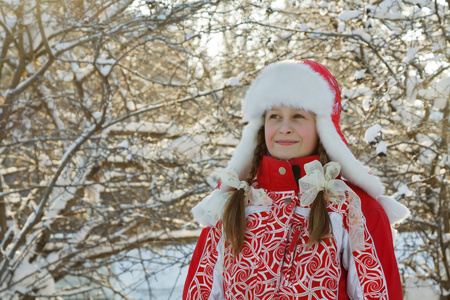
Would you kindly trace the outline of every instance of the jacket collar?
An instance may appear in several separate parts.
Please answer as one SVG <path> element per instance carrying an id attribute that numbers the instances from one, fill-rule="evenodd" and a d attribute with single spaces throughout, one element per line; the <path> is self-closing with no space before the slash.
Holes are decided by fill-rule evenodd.
<path id="1" fill-rule="evenodd" d="M 296 158 L 289 160 L 280 160 L 271 156 L 264 156 L 258 171 L 257 178 L 256 180 L 261 188 L 267 189 L 273 191 L 288 191 L 293 190 L 298 192 L 299 188 L 294 177 L 293 168 L 295 165 L 300 167 L 300 177 L 305 174 L 304 167 L 305 164 L 315 160 L 319 160 L 319 155 L 309 156 L 300 158 Z"/>

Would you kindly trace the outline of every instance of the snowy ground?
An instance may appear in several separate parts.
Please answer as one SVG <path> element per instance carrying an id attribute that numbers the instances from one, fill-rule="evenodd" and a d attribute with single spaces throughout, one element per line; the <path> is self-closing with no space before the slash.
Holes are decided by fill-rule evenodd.
<path id="1" fill-rule="evenodd" d="M 123 295 L 131 299 L 138 300 L 175 300 L 182 299 L 183 288 L 189 265 L 190 256 L 196 244 L 194 243 L 182 246 L 169 246 L 151 251 L 147 249 L 135 249 L 122 253 L 118 257 L 118 261 L 108 269 L 100 270 L 96 270 L 98 274 L 113 272 L 117 275 L 119 280 L 116 282 L 111 282 L 114 288 Z M 113 291 L 106 289 L 96 290 L 77 296 L 63 296 L 63 300 L 83 300 L 87 299 L 104 300 L 116 300 L 123 299 L 123 297 L 113 293 Z M 82 286 L 86 283 L 86 279 L 71 276 L 67 276 L 56 284 L 56 289 L 59 290 L 69 287 L 73 288 L 77 286 Z"/>
<path id="2" fill-rule="evenodd" d="M 416 278 L 409 278 L 406 282 L 406 292 L 404 296 L 404 300 L 439 300 L 439 295 L 436 289 L 428 282 L 423 281 Z"/>
<path id="3" fill-rule="evenodd" d="M 129 287 L 129 291 L 128 295 L 134 299 L 139 300 L 143 299 L 170 300 L 174 300 L 181 299 L 185 280 L 188 269 L 188 262 L 185 261 L 185 254 L 193 251 L 195 244 L 191 244 L 181 247 L 164 249 L 161 253 L 153 253 L 149 251 L 145 253 L 140 252 L 140 256 L 145 258 L 149 262 L 144 265 L 147 271 L 148 280 L 145 280 L 146 275 L 142 268 L 143 266 L 139 264 L 133 264 L 133 272 L 128 272 L 120 276 L 122 283 Z M 130 264 L 122 263 L 117 266 L 117 270 L 130 268 Z M 180 268 L 182 264 L 186 266 Z M 151 292 L 149 295 L 149 289 Z"/>
<path id="4" fill-rule="evenodd" d="M 415 277 L 412 271 L 406 269 L 401 262 L 399 265 L 400 272 L 404 273 L 405 278 L 405 289 L 404 300 L 439 300 L 440 297 L 438 289 L 434 286 L 432 282 L 421 280 Z M 398 235 L 395 242 L 395 249 L 397 260 L 400 262 L 403 260 L 407 259 L 411 252 L 416 250 L 417 245 L 424 243 L 416 233 L 412 232 L 406 232 Z M 430 259 L 421 254 L 418 254 L 413 257 L 418 264 L 427 264 L 429 265 L 433 263 Z"/>

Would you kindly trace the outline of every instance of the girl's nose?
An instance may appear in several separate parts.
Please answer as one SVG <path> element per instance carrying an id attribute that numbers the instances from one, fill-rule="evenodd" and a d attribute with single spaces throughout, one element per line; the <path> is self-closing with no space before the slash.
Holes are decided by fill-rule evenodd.
<path id="1" fill-rule="evenodd" d="M 279 129 L 280 134 L 281 133 L 286 134 L 292 133 L 292 128 L 291 124 L 287 121 L 286 121 L 282 122 L 282 123 Z"/>

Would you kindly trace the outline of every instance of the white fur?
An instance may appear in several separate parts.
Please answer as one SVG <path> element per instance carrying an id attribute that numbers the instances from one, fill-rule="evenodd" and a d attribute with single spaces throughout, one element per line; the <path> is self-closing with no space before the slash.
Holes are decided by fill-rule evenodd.
<path id="1" fill-rule="evenodd" d="M 223 210 L 226 203 L 227 197 L 230 197 L 229 193 L 225 193 L 221 191 L 216 189 L 211 194 L 206 197 L 194 207 L 191 211 L 196 221 L 201 225 L 207 227 L 214 227 L 221 218 L 222 220 Z M 218 217 L 216 220 L 214 217 L 216 214 Z"/>
<path id="2" fill-rule="evenodd" d="M 330 116 L 316 116 L 316 125 L 320 140 L 331 160 L 336 161 L 341 163 L 341 172 L 342 176 L 368 193 L 372 197 L 376 198 L 384 192 L 384 188 L 380 180 L 376 176 L 370 175 L 362 164 L 356 159 L 338 134 L 335 128 Z"/>
<path id="3" fill-rule="evenodd" d="M 390 197 L 384 195 L 380 195 L 382 196 L 377 197 L 377 200 L 381 205 L 385 211 L 388 217 L 391 224 L 394 224 L 402 222 L 405 219 L 410 215 L 408 208 L 394 199 Z"/>
<path id="4" fill-rule="evenodd" d="M 268 110 L 276 106 L 284 105 L 295 107 L 314 112 L 317 115 L 331 115 L 335 96 L 327 81 L 318 73 L 313 70 L 309 65 L 300 63 L 293 61 L 284 61 L 266 67 L 254 81 L 248 90 L 243 104 L 244 118 L 244 122 L 260 117 Z"/>
<path id="5" fill-rule="evenodd" d="M 257 134 L 259 130 L 264 124 L 264 120 L 261 116 L 251 121 L 245 126 L 243 131 L 241 140 L 236 149 L 232 157 L 227 166 L 227 168 L 235 168 L 241 180 L 245 179 L 250 171 L 254 151 L 257 145 Z M 225 187 L 225 185 L 221 185 Z"/>

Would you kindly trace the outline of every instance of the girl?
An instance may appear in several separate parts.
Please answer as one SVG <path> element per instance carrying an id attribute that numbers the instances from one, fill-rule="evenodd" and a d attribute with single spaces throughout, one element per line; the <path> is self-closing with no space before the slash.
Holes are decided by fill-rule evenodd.
<path id="1" fill-rule="evenodd" d="M 408 212 L 406 208 L 392 199 L 381 195 L 384 189 L 380 180 L 366 171 L 349 150 L 339 126 L 341 107 L 339 86 L 332 74 L 322 65 L 309 60 L 280 62 L 266 67 L 251 85 L 243 103 L 244 121 L 249 123 L 244 129 L 242 139 L 222 176 L 220 186 L 192 210 L 196 219 L 205 227 L 194 252 L 185 286 L 183 299 L 402 299 L 401 283 L 394 253 L 390 224 L 405 218 Z"/>

